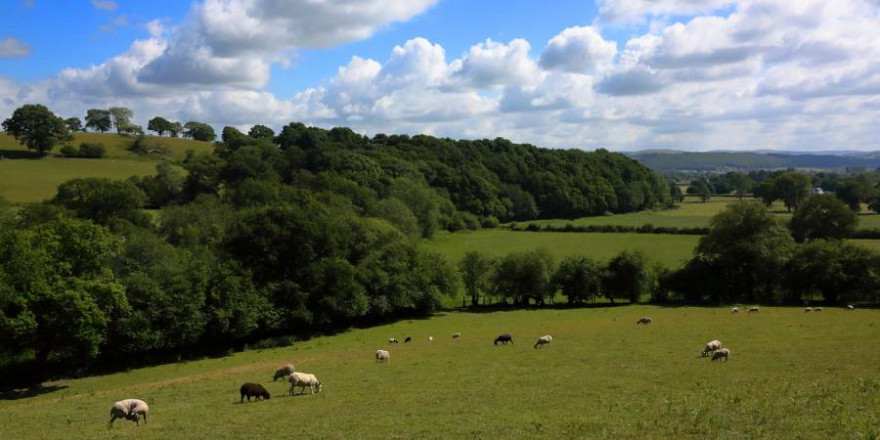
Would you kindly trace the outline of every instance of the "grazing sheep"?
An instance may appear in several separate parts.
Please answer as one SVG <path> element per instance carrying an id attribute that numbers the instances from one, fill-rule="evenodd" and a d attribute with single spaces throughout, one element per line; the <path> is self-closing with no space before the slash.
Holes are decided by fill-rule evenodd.
<path id="1" fill-rule="evenodd" d="M 377 362 L 384 361 L 390 361 L 390 355 L 389 351 L 385 350 L 378 349 L 375 354 L 376 360 Z"/>
<path id="2" fill-rule="evenodd" d="M 714 361 L 723 358 L 726 363 L 729 359 L 730 351 L 726 348 L 721 348 L 714 352 L 711 360 Z"/>
<path id="3" fill-rule="evenodd" d="M 111 427 L 115 419 L 119 418 L 134 421 L 139 427 L 139 420 L 138 416 L 142 415 L 146 424 L 147 420 L 147 415 L 149 408 L 147 404 L 142 400 L 136 399 L 126 399 L 121 401 L 115 402 L 110 411 L 110 420 L 107 427 Z"/>
<path id="4" fill-rule="evenodd" d="M 546 344 L 550 344 L 553 340 L 553 339 L 551 335 L 545 335 L 543 336 L 538 338 L 534 346 L 536 349 Z"/>
<path id="5" fill-rule="evenodd" d="M 453 340 L 454 339 L 456 339 L 461 337 L 461 333 L 457 332 L 452 335 Z"/>
<path id="6" fill-rule="evenodd" d="M 845 310 L 850 311 L 854 311 L 855 309 L 854 305 L 850 304 L 848 304 L 845 308 Z"/>
<path id="7" fill-rule="evenodd" d="M 749 309 L 748 313 L 755 313 L 759 312 L 759 307 L 755 306 Z"/>
<path id="8" fill-rule="evenodd" d="M 433 342 L 433 337 L 431 336 L 429 336 L 428 339 L 429 342 Z"/>
<path id="9" fill-rule="evenodd" d="M 393 338 L 389 338 L 388 341 L 389 344 L 397 344 L 399 343 L 397 339 L 392 337 Z"/>
<path id="10" fill-rule="evenodd" d="M 495 344 L 497 346 L 500 341 L 503 345 L 506 345 L 509 341 L 512 345 L 513 343 L 513 339 L 511 334 L 507 333 L 504 333 L 500 335 L 494 340 L 494 346 Z"/>
<path id="11" fill-rule="evenodd" d="M 647 325 L 652 323 L 652 318 L 646 316 L 642 316 L 637 322 L 638 325 Z"/>
<path id="12" fill-rule="evenodd" d="M 316 377 L 314 374 L 310 374 L 298 372 L 293 372 L 290 376 L 289 380 L 290 384 L 289 392 L 290 396 L 294 394 L 294 389 L 297 385 L 301 387 L 301 394 L 304 394 L 304 390 L 307 385 L 310 389 L 311 394 L 322 391 L 322 384 Z"/>
<path id="13" fill-rule="evenodd" d="M 733 313 L 739 313 L 739 311 L 740 311 L 738 307 L 733 307 L 730 312 Z"/>
<path id="14" fill-rule="evenodd" d="M 812 308 L 810 307 L 806 307 L 804 310 L 805 314 L 806 313 L 812 312 Z"/>
<path id="15" fill-rule="evenodd" d="M 273 378 L 273 382 L 280 378 L 283 378 L 289 375 L 295 371 L 293 364 L 286 364 L 277 370 L 274 374 Z"/>
<path id="16" fill-rule="evenodd" d="M 702 356 L 705 357 L 711 352 L 714 352 L 722 348 L 722 343 L 718 340 L 714 340 L 707 343 L 703 351 L 702 352 Z"/>
<path id="17" fill-rule="evenodd" d="M 412 337 L 408 336 L 405 339 L 404 343 L 408 343 L 412 341 Z"/>
<path id="18" fill-rule="evenodd" d="M 261 397 L 266 400 L 270 399 L 270 394 L 262 385 L 254 383 L 244 383 L 240 388 L 241 399 L 239 403 L 243 403 L 245 396 L 250 403 L 251 397 L 255 397 L 255 401 L 259 401 Z"/>
<path id="19" fill-rule="evenodd" d="M 823 310 L 823 308 L 821 307 L 815 307 L 814 310 L 814 312 L 822 312 Z"/>

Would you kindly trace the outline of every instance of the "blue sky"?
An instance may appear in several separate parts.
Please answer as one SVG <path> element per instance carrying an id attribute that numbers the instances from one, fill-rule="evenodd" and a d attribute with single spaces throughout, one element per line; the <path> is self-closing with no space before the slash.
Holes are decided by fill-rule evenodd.
<path id="1" fill-rule="evenodd" d="M 197 0 L 190 2 L 166 0 L 9 0 L 11 4 L 0 17 L 0 119 L 22 104 L 39 102 L 64 116 L 81 116 L 89 107 L 130 106 L 139 124 L 156 115 L 244 128 L 261 122 L 276 128 L 294 120 L 325 127 L 344 125 L 363 133 L 422 133 L 463 138 L 500 137 L 557 148 L 632 150 L 655 148 L 696 149 L 878 150 L 880 98 L 880 3 L 876 0 L 686 0 L 480 0 Z"/>

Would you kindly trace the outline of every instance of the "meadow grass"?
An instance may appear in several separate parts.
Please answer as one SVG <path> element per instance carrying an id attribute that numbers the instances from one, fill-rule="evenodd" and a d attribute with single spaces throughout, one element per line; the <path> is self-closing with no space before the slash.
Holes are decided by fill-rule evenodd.
<path id="1" fill-rule="evenodd" d="M 227 357 L 145 368 L 123 373 L 45 384 L 61 390 L 16 400 L 0 400 L 0 439 L 272 439 L 299 436 L 327 439 L 438 439 L 443 438 L 532 439 L 787 439 L 876 438 L 880 433 L 880 360 L 878 322 L 880 311 L 828 309 L 821 313 L 804 314 L 800 308 L 763 308 L 759 314 L 730 314 L 727 308 L 663 308 L 646 305 L 609 308 L 528 310 L 486 313 L 445 312 L 426 320 L 412 320 L 295 343 L 290 347 L 242 352 Z M 275 368 L 292 361 L 298 370 L 317 374 L 325 390 L 316 396 L 286 396 L 287 383 L 270 381 Z M 109 408 L 115 401 L 131 397 L 146 399 L 151 408 L 147 425 L 119 420 L 108 430 Z M 274 396 L 268 401 L 239 404 L 238 386 L 247 381 L 263 383 Z M 698 355 L 706 341 L 718 338 L 732 351 L 729 363 L 713 362 Z M 512 332 L 516 345 L 493 347 L 492 341 L 499 332 Z M 553 334 L 555 342 L 537 351 L 530 346 L 542 334 Z M 392 361 L 380 365 L 373 360 L 376 348 L 389 348 Z M 387 347 L 387 337 L 413 336 L 415 342 Z M 644 314 L 654 318 L 652 326 L 636 326 L 635 321 Z M 462 332 L 462 339 L 451 340 L 452 332 Z"/>
<path id="2" fill-rule="evenodd" d="M 467 251 L 478 251 L 490 256 L 499 257 L 514 252 L 545 248 L 558 262 L 563 258 L 574 255 L 586 255 L 603 261 L 608 260 L 624 250 L 640 250 L 670 268 L 678 268 L 689 258 L 700 237 L 692 235 L 641 234 L 633 233 L 567 233 L 512 231 L 499 228 L 438 234 L 433 240 L 423 241 L 424 248 L 439 252 L 452 261 L 457 262 Z"/>
<path id="3" fill-rule="evenodd" d="M 147 155 L 138 155 L 127 150 L 134 137 L 128 137 L 107 133 L 75 133 L 74 138 L 69 144 L 77 147 L 84 142 L 104 144 L 106 151 L 105 158 L 120 158 L 156 161 L 158 157 Z M 176 138 L 152 136 L 146 136 L 149 141 L 163 144 L 169 151 L 171 160 L 183 160 L 187 150 L 210 153 L 215 149 L 211 142 L 204 142 L 180 138 Z M 22 145 L 10 135 L 0 133 L 0 150 L 17 151 L 27 151 L 26 147 Z M 60 146 L 56 146 L 53 150 L 55 154 L 60 150 Z"/>

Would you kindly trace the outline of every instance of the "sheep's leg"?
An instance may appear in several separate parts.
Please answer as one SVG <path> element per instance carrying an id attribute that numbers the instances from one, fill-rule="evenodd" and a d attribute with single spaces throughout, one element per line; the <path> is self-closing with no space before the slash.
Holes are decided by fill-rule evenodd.
<path id="1" fill-rule="evenodd" d="M 143 415 L 143 418 L 145 422 L 146 425 L 147 421 L 147 414 L 146 411 Z"/>

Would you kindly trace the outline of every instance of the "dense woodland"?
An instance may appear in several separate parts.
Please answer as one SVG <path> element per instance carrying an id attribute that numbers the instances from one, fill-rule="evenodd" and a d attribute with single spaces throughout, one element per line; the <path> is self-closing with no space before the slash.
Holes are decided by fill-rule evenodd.
<path id="1" fill-rule="evenodd" d="M 421 250 L 417 242 L 440 231 L 493 227 L 501 221 L 633 211 L 670 203 L 668 184 L 655 173 L 622 155 L 601 150 L 593 153 L 542 149 L 503 140 L 458 141 L 427 136 L 361 136 L 346 128 L 322 129 L 292 122 L 277 133 L 259 124 L 246 134 L 227 126 L 213 154 L 191 154 L 180 164 L 186 172 L 167 162 L 158 166 L 156 176 L 119 181 L 88 178 L 75 179 L 60 185 L 56 196 L 45 203 L 0 208 L 0 360 L 9 367 L 71 370 L 191 351 L 193 347 L 225 347 L 281 335 L 312 335 L 384 319 L 430 313 L 456 291 L 459 280 L 456 268 L 440 255 Z M 41 132 L 40 118 L 57 118 L 43 106 L 30 106 L 24 118 L 18 111 L 3 126 L 29 147 L 46 154 L 65 139 L 65 124 L 54 124 L 52 133 Z M 132 133 L 132 151 L 149 152 L 162 138 L 139 136 L 118 108 L 117 130 Z"/>

